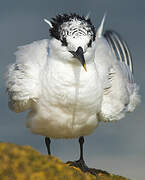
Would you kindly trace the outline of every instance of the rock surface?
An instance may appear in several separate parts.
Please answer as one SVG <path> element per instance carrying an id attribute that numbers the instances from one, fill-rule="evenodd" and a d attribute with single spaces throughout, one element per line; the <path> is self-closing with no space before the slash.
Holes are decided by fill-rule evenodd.
<path id="1" fill-rule="evenodd" d="M 83 173 L 80 169 L 73 167 L 71 167 L 53 156 L 42 155 L 41 153 L 36 151 L 29 146 L 21 146 L 9 143 L 0 143 L 0 180 L 130 180 L 120 176 L 109 174 L 100 173 L 95 176 L 88 173 Z"/>

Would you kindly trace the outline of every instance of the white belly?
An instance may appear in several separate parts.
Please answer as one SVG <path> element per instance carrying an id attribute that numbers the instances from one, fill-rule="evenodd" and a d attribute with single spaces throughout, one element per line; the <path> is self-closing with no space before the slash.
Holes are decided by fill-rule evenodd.
<path id="1" fill-rule="evenodd" d="M 28 126 L 32 132 L 53 138 L 73 138 L 90 134 L 96 127 L 98 123 L 97 114 L 100 110 L 100 106 L 102 98 L 102 88 L 97 78 L 97 74 L 94 68 L 90 67 L 86 73 L 82 68 L 78 79 L 77 79 L 73 72 L 66 77 L 65 73 L 59 73 L 55 72 L 55 74 L 51 73 L 47 75 L 44 75 L 47 82 L 42 82 L 42 93 L 41 97 L 38 102 L 35 106 L 35 111 L 33 110 L 29 113 L 28 118 Z"/>

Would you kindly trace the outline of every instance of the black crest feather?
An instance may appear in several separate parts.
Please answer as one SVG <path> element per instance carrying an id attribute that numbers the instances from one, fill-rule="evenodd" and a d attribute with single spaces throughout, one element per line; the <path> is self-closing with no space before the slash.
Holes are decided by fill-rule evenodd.
<path id="1" fill-rule="evenodd" d="M 50 31 L 49 29 L 51 37 L 53 37 L 59 40 L 60 40 L 61 25 L 66 22 L 71 21 L 73 19 L 75 19 L 83 22 L 87 24 L 87 26 L 91 29 L 93 36 L 93 40 L 94 42 L 96 33 L 95 28 L 92 23 L 90 19 L 87 19 L 83 16 L 79 16 L 78 14 L 75 13 L 71 14 L 65 14 L 59 15 L 61 14 L 57 15 L 54 19 L 53 17 L 51 21 L 52 27 L 51 29 L 50 27 Z"/>

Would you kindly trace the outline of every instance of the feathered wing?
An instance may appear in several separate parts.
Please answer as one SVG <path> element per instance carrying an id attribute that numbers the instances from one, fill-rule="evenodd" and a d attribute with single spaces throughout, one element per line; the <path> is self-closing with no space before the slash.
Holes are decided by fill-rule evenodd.
<path id="1" fill-rule="evenodd" d="M 8 93 L 9 101 L 8 99 L 8 104 L 10 109 L 16 112 L 22 112 L 26 110 L 27 109 L 31 108 L 31 104 L 39 99 L 39 95 L 41 90 L 39 76 L 42 68 L 43 68 L 47 61 L 48 45 L 48 40 L 42 40 L 40 41 L 36 41 L 30 44 L 23 46 L 18 47 L 18 51 L 15 53 L 16 57 L 16 62 L 8 67 L 8 71 L 6 74 L 6 88 Z"/>
<path id="2" fill-rule="evenodd" d="M 106 31 L 102 37 L 98 37 L 96 40 L 97 45 L 96 52 L 95 63 L 96 61 L 96 67 L 98 67 L 100 76 L 102 79 L 103 84 L 104 82 L 104 92 L 102 104 L 101 111 L 99 115 L 101 121 L 111 121 L 118 120 L 124 117 L 125 113 L 133 111 L 138 103 L 140 102 L 140 98 L 138 94 L 138 87 L 134 81 L 133 74 L 133 67 L 131 55 L 126 43 L 124 42 L 116 32 L 112 31 Z"/>

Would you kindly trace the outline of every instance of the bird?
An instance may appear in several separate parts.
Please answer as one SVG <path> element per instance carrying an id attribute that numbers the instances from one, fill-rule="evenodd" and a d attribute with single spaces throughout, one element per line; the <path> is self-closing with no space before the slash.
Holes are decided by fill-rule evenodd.
<path id="1" fill-rule="evenodd" d="M 103 31 L 106 14 L 103 18 L 97 30 L 91 21 L 89 17 L 81 16 L 75 13 L 69 14 L 59 14 L 50 20 L 44 19 L 45 22 L 50 26 L 49 30 L 50 38 L 36 41 L 19 47 L 15 54 L 16 56 L 16 62 L 8 66 L 6 74 L 6 88 L 8 95 L 8 105 L 11 110 L 17 113 L 23 112 L 29 110 L 27 115 L 26 126 L 33 133 L 44 136 L 48 154 L 51 155 L 50 145 L 52 137 L 53 139 L 61 138 L 66 139 L 73 138 L 79 138 L 80 150 L 80 159 L 69 164 L 80 168 L 84 171 L 90 171 L 84 160 L 83 153 L 84 136 L 91 134 L 101 122 L 110 122 L 117 121 L 123 118 L 127 112 L 132 112 L 140 102 L 139 87 L 134 81 L 132 56 L 127 44 L 116 31 L 112 30 Z"/>

